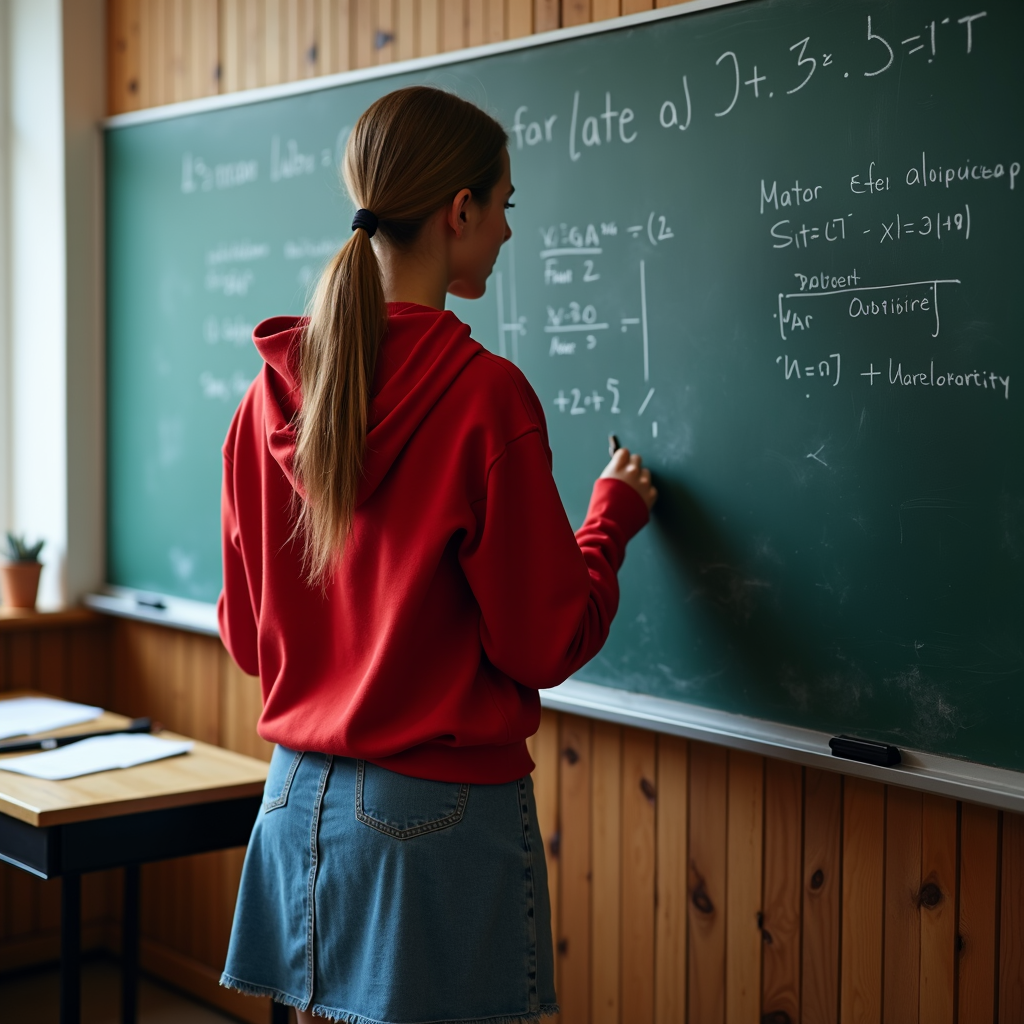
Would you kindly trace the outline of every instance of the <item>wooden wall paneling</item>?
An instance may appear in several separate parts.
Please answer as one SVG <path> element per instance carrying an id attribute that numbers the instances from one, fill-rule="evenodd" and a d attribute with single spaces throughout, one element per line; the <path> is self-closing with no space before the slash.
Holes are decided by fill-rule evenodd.
<path id="1" fill-rule="evenodd" d="M 316 0 L 292 0 L 295 13 L 293 17 L 292 52 L 296 61 L 295 78 L 309 78 L 321 75 L 326 73 L 322 60 L 321 28 L 320 19 L 320 3 Z"/>
<path id="2" fill-rule="evenodd" d="M 842 819 L 842 777 L 836 773 L 806 767 L 804 789 L 804 822 L 801 1013 L 804 1024 L 836 1024 L 838 1013 L 840 926 L 840 858 Z"/>
<path id="3" fill-rule="evenodd" d="M 263 0 L 221 0 L 222 10 L 222 40 L 221 49 L 223 90 L 227 92 L 258 87 L 267 83 L 266 72 L 265 8 Z"/>
<path id="4" fill-rule="evenodd" d="M 592 19 L 591 10 L 591 0 L 562 0 L 561 9 L 561 24 L 565 27 L 589 23 Z"/>
<path id="5" fill-rule="evenodd" d="M 139 105 L 140 18 L 139 14 L 140 0 L 108 0 L 107 8 L 108 28 L 107 40 L 108 114 L 116 114 L 136 109 Z"/>
<path id="6" fill-rule="evenodd" d="M 689 1021 L 704 1024 L 721 1024 L 725 1018 L 725 954 L 727 827 L 727 753 L 724 748 L 696 742 L 690 745 L 689 794 L 688 931 L 688 1003 Z"/>
<path id="7" fill-rule="evenodd" d="M 765 1016 L 785 1015 L 796 1024 L 800 1019 L 800 951 L 803 830 L 803 770 L 799 765 L 770 758 L 765 763 L 764 893 L 762 934 L 763 944 L 762 1011 Z"/>
<path id="8" fill-rule="evenodd" d="M 726 892 L 726 951 L 725 978 L 726 1019 L 732 1024 L 757 1024 L 761 1019 L 762 933 L 759 928 L 763 905 L 762 898 L 764 831 L 764 782 L 765 758 L 746 752 L 731 749 L 728 753 L 728 794 Z"/>
<path id="9" fill-rule="evenodd" d="M 268 85 L 278 84 L 286 81 L 286 57 L 284 51 L 286 26 L 284 6 L 289 0 L 261 0 L 262 15 L 261 24 L 261 37 L 263 56 L 263 80 L 261 84 Z"/>
<path id="10" fill-rule="evenodd" d="M 957 851 L 958 815 L 956 801 L 924 793 L 922 800 L 922 885 L 919 896 L 921 916 L 920 1020 L 924 1024 L 945 1024 L 953 1021 L 955 1010 L 955 950 L 957 919 Z"/>
<path id="11" fill-rule="evenodd" d="M 591 780 L 591 826 L 592 830 L 591 871 L 592 906 L 591 911 L 592 948 L 590 969 L 591 989 L 591 1024 L 619 1024 L 621 1017 L 621 988 L 622 916 L 627 910 L 623 879 L 623 851 L 628 840 L 623 821 L 623 728 L 612 723 L 594 722 L 592 729 L 593 766 Z"/>
<path id="12" fill-rule="evenodd" d="M 418 56 L 430 56 L 440 52 L 441 27 L 441 6 L 442 0 L 419 0 L 418 35 Z"/>
<path id="13" fill-rule="evenodd" d="M 219 11 L 220 16 L 219 31 L 220 83 L 221 92 L 228 93 L 242 89 L 242 47 L 245 0 L 220 0 Z"/>
<path id="14" fill-rule="evenodd" d="M 840 1024 L 877 1024 L 881 1017 L 882 967 L 882 951 L 879 937 L 882 933 L 884 869 L 885 791 L 883 785 L 853 777 L 846 777 L 844 781 L 842 879 Z"/>
<path id="15" fill-rule="evenodd" d="M 395 0 L 395 56 L 397 60 L 403 60 L 410 59 L 418 55 L 418 0 Z"/>
<path id="16" fill-rule="evenodd" d="M 321 74 L 331 74 L 348 70 L 350 65 L 349 46 L 349 5 L 347 0 L 318 0 L 318 57 Z"/>
<path id="17" fill-rule="evenodd" d="M 113 681 L 111 670 L 112 651 L 111 644 L 112 635 L 108 623 L 104 622 L 94 627 L 68 630 L 67 682 L 63 694 L 70 700 L 110 707 L 114 699 Z"/>
<path id="18" fill-rule="evenodd" d="M 175 99 L 189 99 L 215 95 L 220 91 L 221 68 L 220 63 L 219 22 L 220 13 L 218 0 L 175 0 L 181 12 L 176 14 L 181 26 L 183 55 L 182 83 L 180 89 L 176 91 Z"/>
<path id="19" fill-rule="evenodd" d="M 221 657 L 220 712 L 219 716 L 220 728 L 217 744 L 239 753 L 269 761 L 274 745 L 262 739 L 255 730 L 262 711 L 262 696 L 259 679 L 243 673 L 224 650 Z"/>
<path id="20" fill-rule="evenodd" d="M 396 29 L 395 18 L 394 0 L 376 0 L 374 39 L 375 64 L 384 64 L 393 62 L 396 58 L 395 33 Z"/>
<path id="21" fill-rule="evenodd" d="M 994 809 L 964 803 L 961 810 L 958 952 L 958 1024 L 984 1024 L 995 1019 L 996 968 L 997 904 L 999 860 L 998 837 L 998 812 Z"/>
<path id="22" fill-rule="evenodd" d="M 507 38 L 507 23 L 506 0 L 484 0 L 485 26 L 485 35 L 484 42 L 491 43 L 500 42 Z"/>
<path id="23" fill-rule="evenodd" d="M 689 748 L 686 740 L 661 734 L 657 740 L 656 869 L 655 932 L 655 1024 L 671 1024 L 685 1019 L 687 1003 L 687 873 L 689 778 Z"/>
<path id="24" fill-rule="evenodd" d="M 243 51 L 244 59 L 245 88 L 261 86 L 269 84 L 268 73 L 268 53 L 267 28 L 268 14 L 266 0 L 239 0 L 244 6 L 245 11 Z"/>
<path id="25" fill-rule="evenodd" d="M 528 742 L 531 755 L 536 764 L 533 779 L 539 827 L 544 845 L 548 874 L 553 946 L 556 950 L 556 980 L 559 973 L 557 949 L 559 933 L 558 925 L 560 882 L 560 843 L 559 804 L 560 782 L 560 715 L 556 712 L 543 710 L 538 731 Z"/>
<path id="26" fill-rule="evenodd" d="M 467 47 L 467 0 L 441 0 L 441 48 L 445 53 Z"/>
<path id="27" fill-rule="evenodd" d="M 353 51 L 354 67 L 359 68 L 368 67 L 376 63 L 375 35 L 376 29 L 376 0 L 352 0 L 353 6 Z"/>
<path id="28" fill-rule="evenodd" d="M 138 108 L 148 108 L 163 102 L 159 87 L 162 83 L 162 78 L 157 82 L 157 67 L 163 44 L 162 29 L 162 0 L 139 0 L 139 65 L 138 88 Z"/>
<path id="29" fill-rule="evenodd" d="M 921 931 L 921 912 L 919 902 L 921 886 L 922 796 L 920 792 L 890 785 L 887 789 L 886 810 L 885 895 L 884 928 L 883 1014 L 886 1024 L 917 1024 L 919 1017 Z"/>
<path id="30" fill-rule="evenodd" d="M 507 0 L 507 22 L 506 26 L 507 38 L 519 38 L 532 34 L 533 30 L 534 0 Z"/>
<path id="31" fill-rule="evenodd" d="M 217 638 L 182 633 L 178 638 L 179 657 L 183 660 L 178 672 L 179 688 L 179 719 L 187 723 L 187 734 L 208 743 L 217 744 L 220 732 L 221 677 L 223 647 Z"/>
<path id="32" fill-rule="evenodd" d="M 70 637 L 65 630 L 49 632 L 36 633 L 37 661 L 37 673 L 36 688 L 62 698 L 67 698 L 69 669 L 68 652 Z"/>
<path id="33" fill-rule="evenodd" d="M 622 885 L 621 996 L 623 1011 L 629 1024 L 654 1024 L 655 939 L 656 803 L 657 799 L 656 736 L 649 731 L 625 727 L 623 731 L 622 782 Z"/>
<path id="34" fill-rule="evenodd" d="M 37 646 L 38 634 L 26 631 L 9 635 L 7 639 L 8 654 L 7 667 L 7 689 L 15 690 L 40 688 L 45 690 L 39 677 L 38 666 L 38 650 Z"/>
<path id="35" fill-rule="evenodd" d="M 1002 816 L 1000 901 L 998 1024 L 1012 1024 L 1024 1021 L 1024 815 L 1003 811 Z"/>
<path id="36" fill-rule="evenodd" d="M 559 1000 L 563 1024 L 588 1024 L 590 1017 L 590 922 L 591 888 L 590 836 L 591 832 L 591 721 L 568 714 L 560 716 L 560 824 L 559 835 L 560 889 L 559 936 L 556 952 L 559 964 Z"/>
<path id="37" fill-rule="evenodd" d="M 591 20 L 596 21 L 604 20 L 620 16 L 621 12 L 620 0 L 591 0 Z"/>
<path id="38" fill-rule="evenodd" d="M 653 0 L 621 0 L 621 14 L 626 15 L 648 10 L 652 9 L 655 5 Z"/>
<path id="39" fill-rule="evenodd" d="M 533 0 L 533 32 L 538 33 L 548 31 L 558 28 L 561 23 L 560 0 Z"/>
<path id="40" fill-rule="evenodd" d="M 486 41 L 486 0 L 466 0 L 466 45 L 473 47 L 481 45 Z"/>

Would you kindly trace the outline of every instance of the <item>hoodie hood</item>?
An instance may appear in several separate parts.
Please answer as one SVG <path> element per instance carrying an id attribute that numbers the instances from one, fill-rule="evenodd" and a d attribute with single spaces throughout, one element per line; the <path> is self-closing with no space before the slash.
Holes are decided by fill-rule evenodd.
<path id="1" fill-rule="evenodd" d="M 357 497 L 357 508 L 373 494 L 408 441 L 450 385 L 474 357 L 484 349 L 470 338 L 470 329 L 451 312 L 410 303 L 388 303 L 388 328 L 380 347 L 373 384 L 362 480 Z M 308 318 L 274 317 L 257 325 L 252 338 L 266 365 L 257 386 L 262 386 L 265 431 L 269 451 L 297 490 L 293 467 L 296 436 L 293 418 L 302 406 L 298 364 L 299 348 Z"/>

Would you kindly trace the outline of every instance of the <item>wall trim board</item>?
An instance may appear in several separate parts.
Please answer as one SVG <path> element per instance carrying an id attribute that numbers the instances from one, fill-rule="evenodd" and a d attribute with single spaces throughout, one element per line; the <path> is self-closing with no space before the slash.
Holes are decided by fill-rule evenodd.
<path id="1" fill-rule="evenodd" d="M 541 691 L 541 703 L 544 708 L 702 741 L 812 767 L 1017 812 L 1024 812 L 1024 773 L 900 747 L 903 763 L 893 767 L 880 767 L 835 757 L 827 744 L 833 734 L 701 707 L 669 699 L 627 692 L 570 678 L 557 688 Z"/>
<path id="2" fill-rule="evenodd" d="M 411 73 L 484 58 L 498 54 L 539 47 L 571 39 L 611 32 L 743 2 L 749 0 L 686 0 L 679 4 L 498 42 L 308 79 L 196 99 L 110 116 L 103 121 L 103 128 L 114 129 L 262 102 L 400 74 Z"/>

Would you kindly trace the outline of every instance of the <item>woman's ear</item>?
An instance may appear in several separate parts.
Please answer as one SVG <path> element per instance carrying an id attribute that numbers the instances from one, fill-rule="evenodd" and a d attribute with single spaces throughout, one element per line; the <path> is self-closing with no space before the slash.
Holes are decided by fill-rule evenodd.
<path id="1" fill-rule="evenodd" d="M 462 189 L 457 193 L 448 209 L 448 223 L 456 238 L 461 239 L 468 222 L 469 206 L 472 200 L 472 192 L 468 189 Z"/>

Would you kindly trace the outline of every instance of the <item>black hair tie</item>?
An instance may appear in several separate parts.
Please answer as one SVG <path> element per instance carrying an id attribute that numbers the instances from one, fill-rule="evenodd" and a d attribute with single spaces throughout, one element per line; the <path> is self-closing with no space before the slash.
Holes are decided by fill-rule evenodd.
<path id="1" fill-rule="evenodd" d="M 376 231 L 378 226 L 378 219 L 376 215 L 369 210 L 361 208 L 355 214 L 351 224 L 351 229 L 354 231 L 359 228 L 365 229 L 368 237 L 372 238 Z"/>

